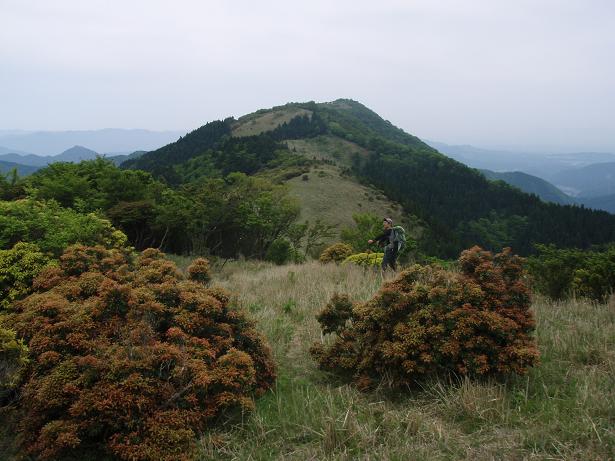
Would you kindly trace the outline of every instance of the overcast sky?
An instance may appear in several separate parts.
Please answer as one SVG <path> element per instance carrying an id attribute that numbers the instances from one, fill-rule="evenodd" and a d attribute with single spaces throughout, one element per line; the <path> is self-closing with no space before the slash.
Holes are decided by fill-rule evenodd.
<path id="1" fill-rule="evenodd" d="M 277 1 L 135 0 L 0 0 L 0 129 L 56 130 L 108 128 L 193 129 L 211 120 L 243 114 L 292 101 L 326 101 L 343 97 L 358 100 L 401 128 L 424 139 L 484 146 L 539 148 L 549 146 L 571 151 L 581 149 L 615 151 L 615 0 L 342 0 Z"/>

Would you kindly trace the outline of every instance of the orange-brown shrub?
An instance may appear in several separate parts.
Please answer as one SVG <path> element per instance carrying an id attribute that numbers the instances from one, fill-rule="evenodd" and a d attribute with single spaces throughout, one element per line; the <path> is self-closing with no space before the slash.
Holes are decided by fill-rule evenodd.
<path id="1" fill-rule="evenodd" d="M 183 277 L 174 265 L 157 250 L 148 249 L 137 257 L 115 250 L 94 247 L 72 246 L 64 252 L 58 268 L 50 268 L 39 275 L 34 284 L 37 292 L 16 304 L 16 310 L 7 321 L 28 344 L 30 351 L 30 369 L 21 388 L 19 427 L 22 453 L 41 459 L 59 459 L 107 455 L 127 460 L 186 460 L 195 457 L 196 438 L 225 410 L 254 408 L 253 398 L 270 388 L 276 376 L 269 348 L 243 313 L 231 308 L 227 292 Z M 195 265 L 198 280 L 203 280 L 203 261 Z"/>
<path id="2" fill-rule="evenodd" d="M 433 266 L 414 266 L 404 271 L 394 280 L 384 284 L 380 291 L 368 302 L 351 304 L 347 296 L 335 296 L 318 317 L 324 333 L 332 333 L 336 335 L 330 344 L 315 343 L 310 350 L 321 368 L 350 377 L 362 387 L 370 386 L 386 376 L 393 385 L 410 385 L 423 376 L 445 370 L 463 375 L 500 375 L 512 373 L 523 374 L 539 360 L 539 353 L 532 333 L 535 323 L 530 307 L 530 293 L 523 280 L 522 260 L 508 249 L 496 255 L 477 247 L 463 252 L 459 258 L 460 272 L 453 272 Z"/>
<path id="3" fill-rule="evenodd" d="M 322 263 L 328 263 L 332 262 L 339 263 L 343 261 L 353 253 L 353 249 L 350 245 L 343 243 L 338 243 L 331 245 L 324 250 L 320 256 L 319 261 Z"/>
<path id="4" fill-rule="evenodd" d="M 210 269 L 208 260 L 204 258 L 196 258 L 188 268 L 187 270 L 189 279 L 192 280 L 203 283 L 208 283 L 211 279 Z"/>

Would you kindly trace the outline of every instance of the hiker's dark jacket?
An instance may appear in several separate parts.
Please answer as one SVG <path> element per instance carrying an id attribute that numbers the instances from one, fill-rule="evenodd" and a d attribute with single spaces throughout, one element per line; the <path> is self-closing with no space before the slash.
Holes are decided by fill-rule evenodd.
<path id="1" fill-rule="evenodd" d="M 376 242 L 385 246 L 386 246 L 393 243 L 394 234 L 391 228 L 387 229 L 381 234 L 373 239 Z"/>

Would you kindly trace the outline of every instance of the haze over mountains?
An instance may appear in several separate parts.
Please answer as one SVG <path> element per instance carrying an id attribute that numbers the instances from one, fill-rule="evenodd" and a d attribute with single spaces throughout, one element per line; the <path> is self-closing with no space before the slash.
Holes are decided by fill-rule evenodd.
<path id="1" fill-rule="evenodd" d="M 546 201 L 562 204 L 576 204 L 615 212 L 615 154 L 596 152 L 562 153 L 531 153 L 486 149 L 468 145 L 451 145 L 434 141 L 426 141 L 429 145 L 448 156 L 480 171 L 490 180 L 501 180 L 528 193 L 534 193 Z M 152 131 L 137 129 L 103 129 L 83 131 L 42 131 L 0 130 L 0 172 L 6 173 L 15 168 L 20 176 L 26 176 L 52 162 L 64 161 L 73 162 L 90 159 L 103 155 L 118 164 L 130 158 L 139 157 L 143 152 L 152 151 L 175 141 L 186 133 L 179 131 Z"/>
<path id="2" fill-rule="evenodd" d="M 78 162 L 82 160 L 88 160 L 103 155 L 119 164 L 123 160 L 137 156 L 146 151 L 153 150 L 176 140 L 185 133 L 178 131 L 152 131 L 136 129 L 105 129 L 85 131 L 32 132 L 13 130 L 0 130 L 0 172 L 6 173 L 15 168 L 20 176 L 25 176 L 53 162 Z"/>
<path id="3" fill-rule="evenodd" d="M 40 155 L 57 155 L 76 145 L 85 147 L 99 153 L 117 153 L 122 154 L 131 153 L 138 150 L 153 150 L 176 140 L 186 132 L 180 131 L 153 131 L 141 129 L 102 129 L 98 130 L 68 131 L 32 131 L 0 130 L 0 154 L 11 153 L 30 153 Z"/>
<path id="4" fill-rule="evenodd" d="M 469 166 L 483 171 L 489 179 L 502 180 L 526 192 L 538 194 L 543 200 L 564 204 L 577 204 L 612 212 L 615 211 L 615 154 L 602 152 L 554 153 L 529 153 L 484 149 L 468 145 L 450 145 L 428 140 L 428 144 L 449 156 Z"/>

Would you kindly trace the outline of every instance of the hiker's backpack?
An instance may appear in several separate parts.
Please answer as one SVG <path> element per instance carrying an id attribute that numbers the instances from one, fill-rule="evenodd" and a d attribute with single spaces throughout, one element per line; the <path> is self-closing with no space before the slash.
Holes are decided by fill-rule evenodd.
<path id="1" fill-rule="evenodd" d="M 400 252 L 406 247 L 406 240 L 405 231 L 403 227 L 401 226 L 396 226 L 392 228 L 393 233 L 394 233 L 393 237 L 393 241 L 397 246 L 397 251 Z"/>

